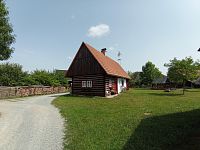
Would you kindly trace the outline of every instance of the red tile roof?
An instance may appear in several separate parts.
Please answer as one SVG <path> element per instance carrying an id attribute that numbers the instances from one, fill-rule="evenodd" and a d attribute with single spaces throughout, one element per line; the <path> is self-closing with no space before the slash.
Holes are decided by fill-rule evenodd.
<path id="1" fill-rule="evenodd" d="M 118 63 L 110 58 L 111 57 L 106 56 L 102 53 L 91 46 L 89 44 L 85 43 L 84 43 L 88 49 L 92 54 L 98 62 L 108 75 L 116 76 L 125 78 L 130 79 L 130 77 L 128 75 Z"/>

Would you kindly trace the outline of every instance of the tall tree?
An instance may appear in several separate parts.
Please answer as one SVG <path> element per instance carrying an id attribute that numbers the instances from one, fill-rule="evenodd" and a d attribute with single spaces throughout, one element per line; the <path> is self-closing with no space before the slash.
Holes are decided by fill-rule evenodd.
<path id="1" fill-rule="evenodd" d="M 131 79 L 129 81 L 129 86 L 132 87 L 140 87 L 141 85 L 141 72 L 134 72 L 128 71 L 128 75 L 129 75 Z"/>
<path id="2" fill-rule="evenodd" d="M 183 86 L 183 95 L 185 92 L 185 85 L 186 81 L 196 79 L 198 75 L 199 66 L 200 66 L 199 62 L 196 61 L 196 62 L 190 57 L 186 57 L 185 59 L 179 60 L 175 58 L 172 60 L 170 60 L 170 63 L 164 65 L 167 67 L 168 67 L 168 76 L 170 80 L 171 81 L 177 83 L 181 83 Z"/>
<path id="3" fill-rule="evenodd" d="M 11 46 L 13 42 L 14 44 L 15 38 L 16 37 L 12 34 L 13 32 L 12 26 L 9 22 L 9 16 L 8 18 L 9 13 L 8 9 L 5 4 L 4 0 L 0 0 L 0 60 L 6 60 L 10 58 L 12 53 L 14 49 Z"/>
<path id="4" fill-rule="evenodd" d="M 141 79 L 143 84 L 146 85 L 151 85 L 154 79 L 158 78 L 162 76 L 162 74 L 159 70 L 152 62 L 148 61 L 142 68 Z"/>

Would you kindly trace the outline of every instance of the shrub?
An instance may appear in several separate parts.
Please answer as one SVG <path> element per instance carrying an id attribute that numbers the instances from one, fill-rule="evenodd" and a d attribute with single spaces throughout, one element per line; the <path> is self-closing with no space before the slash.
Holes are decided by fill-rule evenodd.
<path id="1" fill-rule="evenodd" d="M 13 86 L 22 85 L 23 79 L 23 78 L 27 76 L 27 72 L 25 72 L 22 70 L 22 66 L 18 64 L 14 63 L 2 63 L 4 64 L 0 64 L 0 85 L 3 86 Z"/>
<path id="2" fill-rule="evenodd" d="M 4 64 L 0 64 L 0 86 L 26 86 L 35 85 L 54 86 L 58 86 L 62 85 L 63 86 L 67 86 L 68 81 L 67 80 L 64 76 L 64 72 L 57 71 L 49 72 L 51 71 L 41 70 L 36 70 L 30 73 L 26 72 L 22 70 L 22 66 L 18 64 L 14 63 L 2 63 Z"/>

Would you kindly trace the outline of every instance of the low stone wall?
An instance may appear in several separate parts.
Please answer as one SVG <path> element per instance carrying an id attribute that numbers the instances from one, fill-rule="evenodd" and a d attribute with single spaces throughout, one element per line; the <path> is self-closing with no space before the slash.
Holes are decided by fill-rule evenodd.
<path id="1" fill-rule="evenodd" d="M 67 89 L 65 87 L 61 86 L 57 87 L 45 86 L 23 86 L 19 87 L 0 87 L 0 99 L 10 98 L 15 97 L 22 97 L 38 95 L 45 95 L 49 94 L 62 93 L 67 92 Z"/>

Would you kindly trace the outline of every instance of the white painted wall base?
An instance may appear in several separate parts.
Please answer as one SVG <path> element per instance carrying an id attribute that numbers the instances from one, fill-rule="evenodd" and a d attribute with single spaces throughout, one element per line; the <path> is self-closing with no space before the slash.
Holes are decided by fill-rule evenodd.
<path id="1" fill-rule="evenodd" d="M 117 79 L 118 93 L 121 93 L 123 90 L 124 89 L 128 88 L 127 87 L 126 79 L 124 78 L 119 78 Z"/>

